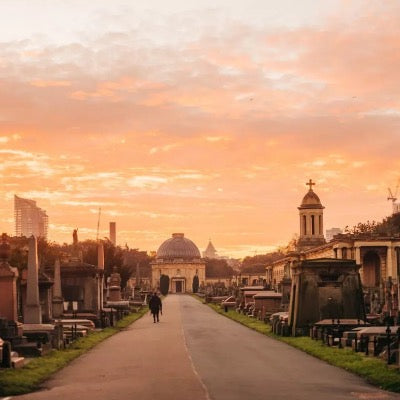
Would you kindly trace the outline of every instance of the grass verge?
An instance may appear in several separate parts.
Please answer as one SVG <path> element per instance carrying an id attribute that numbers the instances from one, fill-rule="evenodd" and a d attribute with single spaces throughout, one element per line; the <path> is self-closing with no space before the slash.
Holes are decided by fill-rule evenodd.
<path id="1" fill-rule="evenodd" d="M 73 343 L 69 348 L 62 350 L 54 350 L 42 357 L 36 358 L 31 361 L 25 366 L 19 369 L 5 369 L 0 371 L 0 395 L 6 396 L 11 395 L 25 394 L 39 389 L 40 385 L 53 374 L 84 353 L 91 349 L 102 341 L 119 332 L 144 315 L 149 309 L 145 307 L 137 313 L 131 314 L 118 321 L 115 327 L 109 327 L 102 330 L 94 332 L 85 337 L 80 338 Z"/>
<path id="2" fill-rule="evenodd" d="M 368 382 L 383 389 L 400 393 L 400 370 L 395 366 L 387 366 L 383 360 L 376 358 L 364 356 L 364 353 L 356 353 L 350 349 L 339 349 L 335 347 L 328 347 L 320 341 L 315 341 L 308 337 L 283 337 L 273 334 L 270 326 L 261 321 L 248 317 L 233 310 L 225 312 L 219 305 L 208 303 L 206 304 L 218 313 L 258 332 L 290 345 L 330 364 L 339 367 L 356 374 L 363 378 Z M 204 303 L 204 300 L 196 296 L 192 296 L 196 298 Z"/>

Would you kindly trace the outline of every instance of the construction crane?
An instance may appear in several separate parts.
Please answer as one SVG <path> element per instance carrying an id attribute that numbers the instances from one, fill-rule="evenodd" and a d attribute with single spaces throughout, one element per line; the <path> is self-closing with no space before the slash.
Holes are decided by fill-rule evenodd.
<path id="1" fill-rule="evenodd" d="M 96 241 L 98 241 L 99 235 L 100 220 L 101 214 L 101 206 L 99 209 L 98 217 L 97 228 Z"/>
<path id="2" fill-rule="evenodd" d="M 388 191 L 389 195 L 387 198 L 388 201 L 392 201 L 393 213 L 394 214 L 400 212 L 400 205 L 396 203 L 398 190 L 400 185 L 400 177 L 395 188 L 394 192 L 392 192 L 391 188 L 388 188 Z"/>

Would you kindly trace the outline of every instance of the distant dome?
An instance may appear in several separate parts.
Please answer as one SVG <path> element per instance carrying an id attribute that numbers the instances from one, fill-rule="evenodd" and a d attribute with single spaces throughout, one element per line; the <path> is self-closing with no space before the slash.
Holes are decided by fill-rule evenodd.
<path id="1" fill-rule="evenodd" d="M 311 208 L 324 208 L 322 205 L 320 200 L 317 194 L 311 189 L 310 189 L 303 199 L 301 205 L 298 209 Z"/>
<path id="2" fill-rule="evenodd" d="M 157 252 L 156 259 L 183 259 L 188 260 L 201 258 L 200 252 L 196 245 L 190 240 L 184 237 L 184 233 L 174 233 L 171 238 L 163 242 L 159 248 Z"/>

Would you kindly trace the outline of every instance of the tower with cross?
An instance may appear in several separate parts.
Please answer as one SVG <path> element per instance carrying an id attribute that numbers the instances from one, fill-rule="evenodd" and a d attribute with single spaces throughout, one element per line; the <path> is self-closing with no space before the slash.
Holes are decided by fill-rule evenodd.
<path id="1" fill-rule="evenodd" d="M 305 184 L 310 187 L 303 199 L 299 208 L 298 206 L 300 218 L 300 232 L 298 244 L 298 251 L 306 250 L 326 243 L 323 233 L 323 207 L 317 194 L 314 192 L 313 187 L 317 184 L 311 179 Z"/>

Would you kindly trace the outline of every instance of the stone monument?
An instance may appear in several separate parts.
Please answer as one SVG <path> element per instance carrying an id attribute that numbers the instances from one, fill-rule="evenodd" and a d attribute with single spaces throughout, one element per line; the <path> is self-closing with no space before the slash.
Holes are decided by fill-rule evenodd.
<path id="1" fill-rule="evenodd" d="M 293 265 L 292 282 L 289 310 L 289 318 L 288 322 L 293 336 L 300 334 L 307 334 L 310 325 L 324 319 L 356 319 L 365 320 L 365 313 L 362 287 L 359 272 L 360 267 L 354 260 L 332 259 L 323 258 L 302 261 Z"/>
<path id="2" fill-rule="evenodd" d="M 10 254 L 10 246 L 7 239 L 7 236 L 4 232 L 1 237 L 0 250 L 0 316 L 10 321 L 17 321 L 17 294 L 16 281 L 18 277 L 18 270 L 9 265 L 8 261 Z"/>
<path id="3" fill-rule="evenodd" d="M 29 239 L 28 269 L 27 277 L 27 281 L 26 304 L 24 310 L 24 324 L 42 324 L 42 319 L 41 310 L 39 296 L 39 275 L 38 277 L 39 269 L 37 249 L 37 240 L 35 236 L 31 236 Z"/>
<path id="4" fill-rule="evenodd" d="M 113 272 L 110 277 L 109 282 L 109 300 L 110 302 L 121 301 L 121 279 L 120 275 L 117 271 L 117 267 L 114 267 Z"/>
<path id="5" fill-rule="evenodd" d="M 62 295 L 61 274 L 61 269 L 60 260 L 56 259 L 54 267 L 54 277 L 53 296 L 52 300 L 53 312 L 53 316 L 54 318 L 58 318 L 62 317 L 63 313 L 63 299 Z"/>

